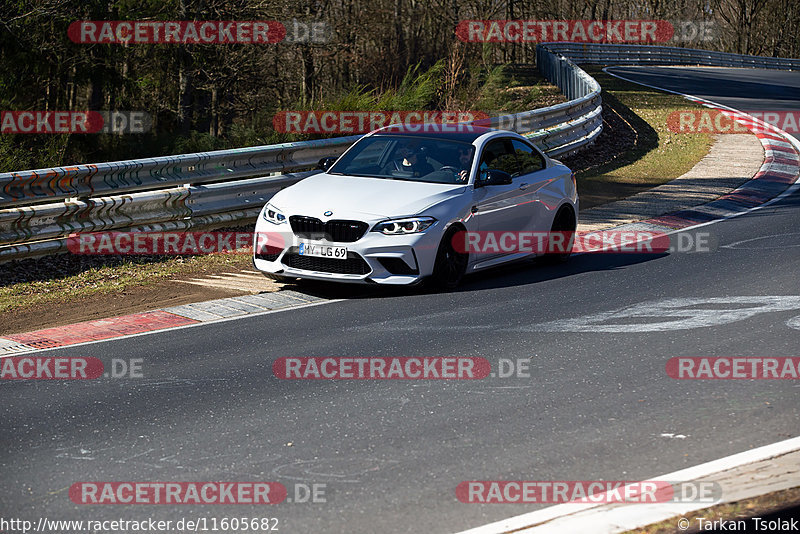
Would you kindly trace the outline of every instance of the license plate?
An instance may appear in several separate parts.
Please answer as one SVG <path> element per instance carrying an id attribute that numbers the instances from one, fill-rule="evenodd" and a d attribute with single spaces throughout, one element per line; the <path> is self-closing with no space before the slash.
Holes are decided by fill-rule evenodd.
<path id="1" fill-rule="evenodd" d="M 306 243 L 299 243 L 299 255 L 326 258 L 341 259 L 343 260 L 347 258 L 347 247 L 327 245 Z"/>

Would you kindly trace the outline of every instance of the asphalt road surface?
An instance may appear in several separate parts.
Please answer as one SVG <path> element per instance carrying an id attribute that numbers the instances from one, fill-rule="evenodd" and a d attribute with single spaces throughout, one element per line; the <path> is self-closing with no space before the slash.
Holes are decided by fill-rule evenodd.
<path id="1" fill-rule="evenodd" d="M 465 504 L 456 500 L 455 487 L 465 480 L 643 480 L 800 434 L 800 391 L 796 381 L 678 381 L 666 376 L 666 360 L 680 356 L 800 356 L 799 201 L 797 194 L 758 211 L 696 230 L 710 234 L 712 252 L 636 255 L 593 254 L 574 257 L 563 266 L 522 265 L 501 269 L 468 280 L 459 291 L 445 295 L 353 291 L 357 298 L 278 313 L 45 352 L 52 356 L 93 356 L 102 360 L 142 358 L 142 378 L 77 381 L 0 381 L 0 516 L 8 518 L 168 520 L 278 517 L 280 533 L 454 532 L 546 506 Z M 496 370 L 500 360 L 529 359 L 530 376 L 466 381 L 285 381 L 272 376 L 272 361 L 283 356 L 470 356 L 487 358 Z M 324 502 L 250 506 L 77 505 L 70 501 L 67 489 L 78 481 L 277 481 L 287 486 L 291 498 L 301 485 L 325 484 Z M 798 74 L 724 69 L 624 69 L 619 71 L 736 107 L 755 109 L 768 98 L 783 109 L 799 107 Z M 597 315 L 627 309 L 615 316 Z"/>

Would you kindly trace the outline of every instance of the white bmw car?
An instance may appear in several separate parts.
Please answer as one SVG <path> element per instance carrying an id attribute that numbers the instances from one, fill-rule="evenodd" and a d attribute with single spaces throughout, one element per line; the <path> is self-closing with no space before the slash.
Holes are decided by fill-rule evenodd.
<path id="1" fill-rule="evenodd" d="M 323 171 L 276 193 L 262 211 L 255 226 L 254 267 L 277 280 L 308 279 L 344 282 L 407 285 L 429 280 L 440 288 L 453 289 L 466 274 L 535 255 L 526 251 L 489 250 L 474 254 L 453 244 L 460 232 L 573 232 L 577 226 L 578 199 L 574 177 L 569 168 L 545 155 L 523 137 L 513 132 L 476 127 L 461 129 L 457 132 L 411 133 L 391 126 L 364 136 L 335 161 L 329 157 L 319 163 Z M 552 256 L 565 260 L 569 250 Z"/>

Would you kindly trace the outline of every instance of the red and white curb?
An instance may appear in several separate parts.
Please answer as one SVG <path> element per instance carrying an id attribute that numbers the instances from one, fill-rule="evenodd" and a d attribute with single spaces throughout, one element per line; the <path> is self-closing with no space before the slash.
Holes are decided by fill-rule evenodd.
<path id="1" fill-rule="evenodd" d="M 633 83 L 661 91 L 672 93 L 709 108 L 733 114 L 736 121 L 757 136 L 764 149 L 764 162 L 753 178 L 732 191 L 710 202 L 695 207 L 661 215 L 650 219 L 627 224 L 615 228 L 615 230 L 636 230 L 668 234 L 694 227 L 702 226 L 742 215 L 769 205 L 793 193 L 800 185 L 800 142 L 784 131 L 754 117 L 733 108 L 698 97 L 639 82 L 608 71 L 607 67 L 602 70 L 612 76 Z"/>
<path id="2" fill-rule="evenodd" d="M 800 184 L 800 142 L 790 136 L 786 133 L 749 116 L 736 119 L 757 136 L 764 149 L 764 160 L 759 170 L 751 179 L 732 191 L 717 198 L 710 202 L 689 208 L 667 213 L 651 218 L 597 231 L 589 231 L 582 235 L 588 240 L 594 235 L 600 236 L 611 230 L 618 232 L 636 232 L 658 236 L 672 234 L 739 216 L 764 207 L 794 192 Z M 685 97 L 714 109 L 735 111 L 695 97 Z M 766 127 L 773 128 L 774 132 L 762 132 Z"/>
<path id="3" fill-rule="evenodd" d="M 334 301 L 293 291 L 285 290 L 277 292 L 232 297 L 103 319 L 89 321 L 68 325 L 0 337 L 0 357 L 56 348 L 102 341 L 159 331 L 261 314 Z"/>
<path id="4" fill-rule="evenodd" d="M 644 222 L 669 228 L 678 229 L 708 222 L 723 217 L 729 218 L 737 214 L 744 213 L 769 201 L 778 196 L 794 184 L 800 176 L 800 154 L 786 138 L 787 134 L 779 130 L 775 132 L 763 132 L 764 127 L 756 122 L 738 117 L 736 120 L 754 133 L 762 144 L 765 154 L 764 163 L 754 177 L 743 185 L 711 202 L 702 205 L 657 217 Z M 708 107 L 723 109 L 718 106 L 704 103 Z"/>

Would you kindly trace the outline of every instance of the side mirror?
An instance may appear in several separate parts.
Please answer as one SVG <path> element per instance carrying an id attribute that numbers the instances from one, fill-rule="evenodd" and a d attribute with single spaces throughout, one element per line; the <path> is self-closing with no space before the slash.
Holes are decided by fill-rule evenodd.
<path id="1" fill-rule="evenodd" d="M 485 178 L 479 181 L 482 186 L 501 185 L 507 185 L 512 184 L 512 177 L 509 173 L 495 169 L 490 169 L 485 172 Z"/>
<path id="2" fill-rule="evenodd" d="M 326 157 L 321 159 L 320 159 L 316 167 L 316 171 L 317 170 L 327 171 L 335 163 L 338 158 L 334 157 Z"/>

